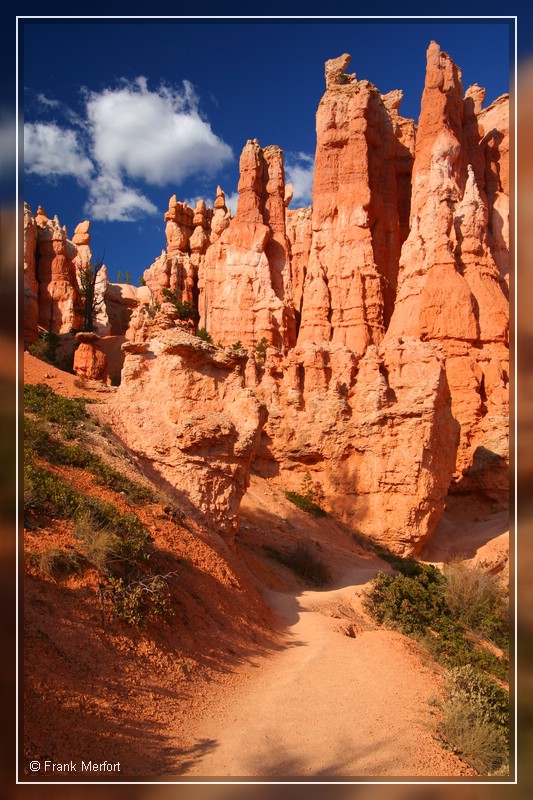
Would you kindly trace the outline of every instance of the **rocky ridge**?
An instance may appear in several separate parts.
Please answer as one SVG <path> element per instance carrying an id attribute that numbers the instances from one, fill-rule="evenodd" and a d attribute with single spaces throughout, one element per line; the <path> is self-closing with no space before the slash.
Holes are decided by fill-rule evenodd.
<path id="1" fill-rule="evenodd" d="M 500 98 L 483 110 L 484 91 L 476 85 L 463 92 L 460 70 L 434 41 L 428 48 L 425 86 L 418 125 L 399 114 L 402 92 L 381 93 L 370 82 L 345 73 L 351 57 L 346 54 L 325 63 L 326 90 L 318 108 L 313 205 L 306 209 L 288 209 L 292 189 L 285 185 L 282 150 L 249 139 L 241 154 L 238 210 L 232 218 L 219 186 L 212 210 L 201 200 L 193 210 L 172 196 L 166 215 L 166 248 L 144 274 L 145 287 L 110 285 L 104 272 L 100 291 L 106 291 L 96 333 L 122 337 L 124 363 L 121 382 L 110 411 L 125 443 L 232 542 L 237 525 L 239 504 L 253 470 L 288 489 L 298 490 L 308 472 L 326 509 L 395 552 L 417 553 L 433 532 L 450 494 L 480 497 L 494 508 L 507 506 L 508 330 L 509 235 L 508 96 Z M 78 227 L 71 242 L 57 220 L 25 207 L 25 344 L 35 341 L 38 325 L 63 337 L 76 328 L 76 264 L 88 256 L 88 222 Z M 167 287 L 196 307 L 197 320 L 181 321 L 161 293 Z M 188 331 L 193 323 L 208 330 L 217 346 L 202 342 Z"/>

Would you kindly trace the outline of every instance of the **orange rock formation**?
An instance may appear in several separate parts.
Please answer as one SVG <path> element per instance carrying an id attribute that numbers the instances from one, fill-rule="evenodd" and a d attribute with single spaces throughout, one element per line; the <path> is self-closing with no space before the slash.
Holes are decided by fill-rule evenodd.
<path id="1" fill-rule="evenodd" d="M 433 41 L 428 48 L 426 79 L 418 125 L 400 115 L 401 90 L 382 95 L 374 85 L 345 72 L 351 57 L 345 54 L 325 63 L 326 90 L 318 109 L 313 205 L 304 209 L 287 209 L 294 189 L 285 183 L 282 151 L 277 146 L 261 147 L 256 139 L 247 142 L 241 154 L 238 208 L 232 219 L 220 186 L 212 209 L 200 200 L 194 210 L 172 196 L 166 214 L 166 248 L 144 274 L 146 288 L 107 286 L 101 325 L 128 339 L 121 384 L 112 414 L 125 442 L 155 471 L 231 540 L 251 467 L 287 488 L 299 490 L 308 471 L 327 508 L 359 530 L 400 553 L 418 552 L 441 516 L 448 492 L 477 494 L 503 508 L 507 502 L 509 207 L 509 142 L 508 95 L 483 108 L 484 90 L 475 84 L 463 95 L 460 69 Z M 37 314 L 43 326 L 50 317 L 56 331 L 71 330 L 75 320 L 75 265 L 88 246 L 88 222 L 78 227 L 71 243 L 57 221 L 49 221 L 41 208 L 35 219 L 25 210 L 25 338 L 35 338 Z M 190 335 L 173 305 L 164 302 L 164 287 L 196 306 L 196 324 L 208 330 L 218 348 Z M 267 354 L 254 350 L 264 337 Z M 248 352 L 229 348 L 239 341 Z"/>
<path id="2" fill-rule="evenodd" d="M 411 205 L 411 228 L 401 254 L 398 292 L 393 316 L 387 334 L 389 340 L 399 336 L 413 336 L 422 340 L 440 342 L 446 357 L 446 371 L 452 399 L 452 411 L 461 426 L 461 439 L 455 478 L 459 483 L 465 474 L 468 482 L 483 480 L 481 473 L 499 464 L 504 468 L 507 462 L 505 419 L 508 413 L 508 302 L 502 287 L 500 272 L 492 254 L 489 233 L 489 215 L 483 184 L 477 185 L 475 163 L 481 181 L 487 168 L 485 138 L 473 133 L 476 123 L 472 116 L 478 110 L 471 90 L 463 102 L 460 72 L 448 55 L 433 42 L 429 45 L 427 72 L 416 142 Z M 501 485 L 494 498 L 505 503 L 507 489 Z"/>
<path id="3" fill-rule="evenodd" d="M 146 342 L 126 343 L 122 346 L 126 354 L 120 387 L 110 411 L 114 427 L 127 445 L 137 454 L 145 470 L 159 481 L 163 481 L 181 504 L 191 503 L 204 514 L 209 524 L 224 535 L 231 545 L 236 531 L 239 505 L 249 482 L 250 464 L 259 444 L 259 435 L 266 418 L 266 409 L 245 385 L 244 376 L 245 353 L 215 347 L 179 328 L 159 330 Z"/>
<path id="4" fill-rule="evenodd" d="M 215 341 L 228 345 L 239 341 L 246 347 L 252 348 L 264 337 L 275 347 L 286 353 L 296 342 L 295 318 L 292 297 L 289 248 L 285 220 L 285 188 L 282 153 L 278 147 L 269 147 L 262 150 L 257 140 L 249 140 L 242 152 L 240 162 L 239 199 L 236 215 L 207 250 L 203 267 L 199 274 L 199 312 L 201 324 L 208 329 Z"/>

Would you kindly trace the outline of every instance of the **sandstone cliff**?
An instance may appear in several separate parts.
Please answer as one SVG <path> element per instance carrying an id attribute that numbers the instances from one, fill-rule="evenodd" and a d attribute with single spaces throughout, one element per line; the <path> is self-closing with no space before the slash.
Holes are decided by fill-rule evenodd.
<path id="1" fill-rule="evenodd" d="M 208 329 L 215 341 L 228 345 L 239 341 L 246 347 L 252 348 L 264 337 L 275 347 L 286 353 L 295 343 L 296 337 L 291 281 L 289 248 L 285 219 L 285 186 L 282 153 L 278 147 L 261 148 L 257 140 L 249 140 L 242 151 L 240 163 L 239 198 L 236 215 L 207 250 L 204 264 L 199 277 L 199 316 L 202 325 Z"/>
<path id="2" fill-rule="evenodd" d="M 236 529 L 239 505 L 252 468 L 285 488 L 299 490 L 308 471 L 326 507 L 355 528 L 399 553 L 418 552 L 435 528 L 450 492 L 506 507 L 508 470 L 509 98 L 505 95 L 483 109 L 485 91 L 476 84 L 463 93 L 460 70 L 434 41 L 429 46 L 419 125 L 400 115 L 401 90 L 382 95 L 374 85 L 346 72 L 351 56 L 344 54 L 325 63 L 326 90 L 317 110 L 313 205 L 304 209 L 289 209 L 293 188 L 285 183 L 282 149 L 249 139 L 241 153 L 238 208 L 232 218 L 220 186 L 211 209 L 201 199 L 194 209 L 172 196 L 165 214 L 166 247 L 144 274 L 145 286 L 138 288 L 105 283 L 99 333 L 109 332 L 125 345 L 121 385 L 111 414 L 126 443 L 142 457 L 145 466 L 180 493 L 231 541 Z M 35 218 L 25 209 L 25 342 L 36 338 L 37 323 L 62 333 L 76 327 L 76 267 L 89 254 L 88 223 L 79 225 L 71 242 L 57 220 L 50 221 L 41 208 Z M 108 378 L 93 350 L 78 354 L 78 368 Z M 184 321 L 162 290 L 194 306 L 193 318 Z M 190 335 L 194 327 L 206 328 L 218 348 Z"/>
<path id="3" fill-rule="evenodd" d="M 121 384 L 109 413 L 114 427 L 128 447 L 135 451 L 147 473 L 157 482 L 161 483 L 187 507 L 193 506 L 231 543 L 236 532 L 238 508 L 248 485 L 251 461 L 259 443 L 259 434 L 266 418 L 266 409 L 244 383 L 245 353 L 215 347 L 175 327 L 161 331 L 145 343 L 124 343 L 125 358 Z"/>
<path id="4" fill-rule="evenodd" d="M 381 544 L 403 554 L 418 552 L 440 518 L 455 462 L 460 427 L 451 413 L 444 358 L 440 347 L 415 340 L 405 339 L 368 347 L 362 358 L 345 345 L 324 342 L 320 345 L 301 343 L 281 362 L 274 357 L 268 359 L 255 391 L 268 407 L 269 413 L 254 469 L 266 477 L 273 477 L 292 490 L 301 491 L 304 472 L 309 472 L 318 496 L 332 513 Z"/>
<path id="5" fill-rule="evenodd" d="M 313 234 L 306 277 L 298 342 L 329 341 L 346 345 L 362 354 L 370 343 L 379 344 L 393 309 L 400 247 L 400 207 L 405 218 L 405 167 L 409 168 L 409 148 L 400 140 L 404 138 L 397 112 L 401 93 L 396 102 L 384 102 L 378 90 L 368 81 L 357 81 L 356 76 L 345 73 L 351 57 L 346 54 L 326 63 L 326 90 L 317 112 L 317 140 L 313 194 Z M 402 177 L 402 188 L 398 189 L 400 173 Z"/>
<path id="6" fill-rule="evenodd" d="M 388 341 L 400 336 L 413 336 L 422 340 L 440 342 L 446 355 L 446 370 L 452 398 L 452 411 L 461 426 L 461 439 L 456 470 L 456 481 L 460 482 L 464 473 L 482 480 L 481 472 L 495 466 L 505 467 L 507 456 L 504 420 L 508 412 L 508 305 L 500 279 L 500 272 L 493 258 L 489 233 L 489 214 L 484 186 L 477 184 L 475 162 L 480 180 L 486 173 L 486 151 L 484 139 L 479 144 L 479 134 L 472 135 L 476 106 L 472 101 L 472 93 L 463 101 L 460 71 L 449 57 L 433 42 L 428 49 L 427 73 L 416 140 L 411 207 L 411 228 L 401 252 L 398 291 L 394 312 L 387 334 Z M 506 500 L 506 485 L 498 480 L 499 489 L 492 493 L 503 504 Z M 504 479 L 505 469 L 498 468 L 497 473 Z"/>

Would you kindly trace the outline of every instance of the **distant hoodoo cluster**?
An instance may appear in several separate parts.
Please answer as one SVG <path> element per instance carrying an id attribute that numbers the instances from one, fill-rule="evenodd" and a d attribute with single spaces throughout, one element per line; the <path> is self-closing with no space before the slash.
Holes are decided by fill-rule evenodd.
<path id="1" fill-rule="evenodd" d="M 109 407 L 111 417 L 125 443 L 184 496 L 231 542 L 238 527 L 238 507 L 249 482 L 250 469 L 290 489 L 298 489 L 307 472 L 321 489 L 326 508 L 358 530 L 400 554 L 417 553 L 435 529 L 450 496 L 475 497 L 492 509 L 508 505 L 509 96 L 505 95 L 483 109 L 485 91 L 477 84 L 463 91 L 460 70 L 435 42 L 430 42 L 419 124 L 400 115 L 401 90 L 382 95 L 374 85 L 346 72 L 351 57 L 346 54 L 325 63 L 326 90 L 316 114 L 316 149 L 312 207 L 289 210 L 292 188 L 285 183 L 283 152 L 278 146 L 261 147 L 256 139 L 247 141 L 241 154 L 238 207 L 233 217 L 219 186 L 212 209 L 200 200 L 194 210 L 172 196 L 166 214 L 166 248 L 144 273 L 143 287 L 110 283 L 104 267 L 98 275 L 94 333 L 76 340 L 73 332 L 80 329 L 78 268 L 90 259 L 89 222 L 81 222 L 70 241 L 64 227 L 39 207 L 35 215 L 25 206 L 25 295 L 24 342 L 30 347 L 41 329 L 58 335 L 63 352 L 84 346 L 76 371 L 86 379 L 108 380 L 114 363 L 119 385 Z"/>

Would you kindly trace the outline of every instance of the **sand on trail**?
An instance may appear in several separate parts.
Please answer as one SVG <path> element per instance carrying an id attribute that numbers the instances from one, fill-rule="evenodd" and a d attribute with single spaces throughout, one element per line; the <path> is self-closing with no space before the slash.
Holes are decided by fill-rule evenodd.
<path id="1" fill-rule="evenodd" d="M 226 777 L 231 776 L 442 776 L 474 774 L 452 754 L 443 750 L 435 737 L 436 711 L 429 701 L 438 696 L 439 678 L 431 664 L 425 664 L 417 646 L 399 633 L 381 630 L 359 631 L 354 638 L 337 629 L 340 623 L 329 615 L 336 605 L 353 601 L 355 585 L 369 578 L 353 569 L 345 575 L 344 586 L 326 591 L 305 591 L 297 596 L 276 592 L 269 592 L 271 604 L 288 623 L 284 649 L 265 658 L 257 659 L 240 685 L 211 709 L 193 733 L 194 743 L 179 771 L 181 775 Z"/>

